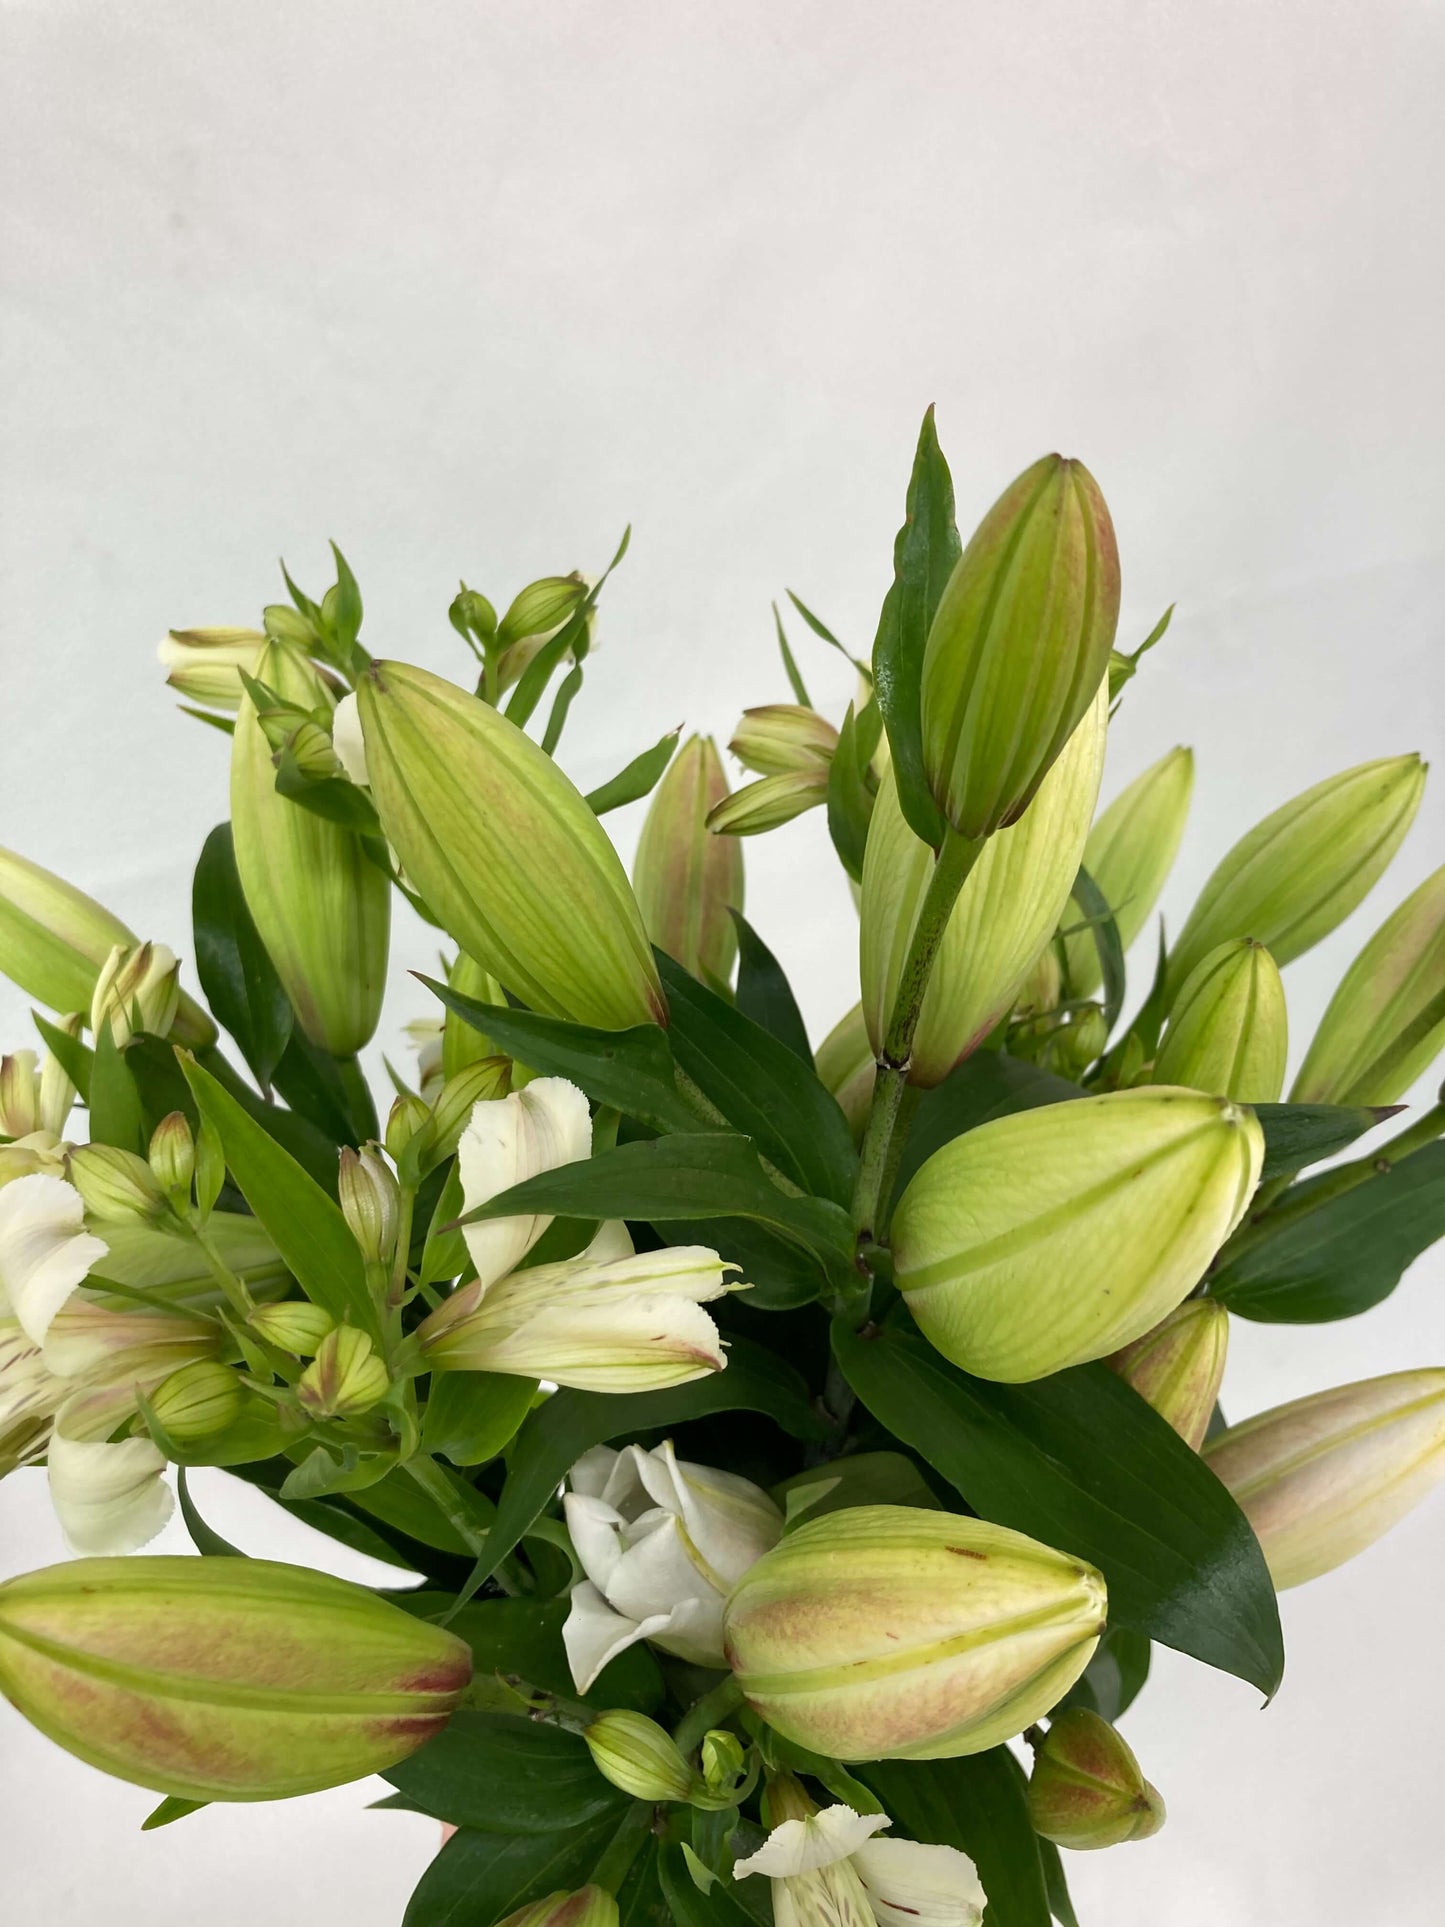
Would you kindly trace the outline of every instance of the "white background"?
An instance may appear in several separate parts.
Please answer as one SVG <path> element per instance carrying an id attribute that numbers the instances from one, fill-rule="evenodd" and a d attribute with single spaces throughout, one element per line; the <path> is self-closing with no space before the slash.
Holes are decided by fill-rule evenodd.
<path id="1" fill-rule="evenodd" d="M 187 950 L 189 865 L 227 798 L 222 739 L 176 714 L 151 660 L 166 625 L 252 621 L 279 590 L 278 554 L 318 593 L 332 535 L 362 579 L 371 649 L 463 669 L 444 611 L 459 573 L 501 602 L 540 572 L 602 565 L 629 518 L 635 545 L 605 598 L 598 656 L 563 759 L 586 788 L 679 720 L 726 735 L 741 705 L 785 697 L 767 603 L 792 585 L 860 651 L 871 641 L 919 414 L 935 400 L 965 525 L 1042 449 L 1083 454 L 1110 496 L 1123 548 L 1126 643 L 1177 598 L 1176 628 L 1130 690 L 1110 748 L 1109 793 L 1178 739 L 1198 749 L 1198 801 L 1165 908 L 1175 923 L 1228 841 L 1285 797 L 1347 763 L 1440 743 L 1442 11 L 1427 0 L 856 5 L 855 0 L 658 4 L 123 4 L 0 4 L 5 211 L 1 839 L 77 880 L 143 931 Z M 1275 1927 L 1336 1919 L 1414 1927 L 1439 1920 L 1444 1499 L 1355 1565 L 1284 1599 L 1290 1668 L 1277 1702 L 1166 1652 L 1127 1730 L 1172 1816 L 1156 1841 L 1069 1862 L 1085 1927 Z M 136 1832 L 149 1800 L 72 1762 L 0 1708 L 0 1865 L 15 1921 L 394 1926 L 435 1837 L 419 1818 L 365 1814 L 366 1787 L 270 1809 L 213 1809 L 155 1837 Z M 1426 1260 L 1376 1312 L 1337 1328 L 1237 1327 L 1225 1399 L 1236 1417 L 1333 1382 L 1445 1358 L 1442 1265 Z M 786 961 L 818 1036 L 855 996 L 853 914 L 817 815 L 747 848 L 751 914 Z M 1288 972 L 1298 1057 L 1334 981 L 1374 925 L 1442 856 L 1437 788 L 1388 880 L 1345 928 Z M 0 1572 L 62 1556 L 39 1473 L 0 1487 Z M 303 1546 L 217 1474 L 198 1483 L 218 1522 L 254 1550 Z M 426 1007 L 404 968 L 431 962 L 430 942 L 403 924 L 381 1041 Z M 818 696 L 841 708 L 848 674 L 812 644 L 799 649 Z M 25 999 L 0 995 L 5 1047 L 29 1042 Z M 629 853 L 640 813 L 610 819 Z"/>

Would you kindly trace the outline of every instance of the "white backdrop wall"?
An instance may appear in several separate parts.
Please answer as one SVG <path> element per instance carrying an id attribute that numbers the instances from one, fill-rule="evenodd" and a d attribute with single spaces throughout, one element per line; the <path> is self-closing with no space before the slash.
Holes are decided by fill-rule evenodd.
<path id="1" fill-rule="evenodd" d="M 1272 0 L 1266 7 L 1148 0 L 651 4 L 162 4 L 0 0 L 0 136 L 4 157 L 0 836 L 186 951 L 190 863 L 227 801 L 223 743 L 175 712 L 151 659 L 168 624 L 251 621 L 278 592 L 277 555 L 315 586 L 335 535 L 362 578 L 371 649 L 459 667 L 444 609 L 459 573 L 501 600 L 540 572 L 601 565 L 630 518 L 634 549 L 606 594 L 597 660 L 562 759 L 586 788 L 678 721 L 726 735 L 741 705 L 784 697 L 767 603 L 792 585 L 860 651 L 871 641 L 919 413 L 935 400 L 966 523 L 1043 448 L 1083 454 L 1107 489 L 1122 539 L 1127 642 L 1177 598 L 1176 628 L 1130 691 L 1110 745 L 1109 793 L 1178 739 L 1197 747 L 1198 801 L 1165 911 L 1176 924 L 1221 849 L 1269 807 L 1349 762 L 1441 743 L 1442 8 L 1431 0 Z M 1284 1600 L 1290 1671 L 1269 1711 L 1240 1683 L 1164 1652 L 1126 1729 L 1173 1814 L 1156 1841 L 1069 1862 L 1081 1918 L 1113 1927 L 1279 1927 L 1342 1918 L 1412 1927 L 1439 1920 L 1444 1500 L 1355 1565 Z M 15 1921 L 250 1927 L 266 1881 L 268 1919 L 393 1927 L 435 1839 L 429 1822 L 363 1812 L 369 1787 L 269 1809 L 218 1809 L 142 1838 L 147 1796 L 92 1775 L 0 1708 L 0 1865 Z M 1237 1327 L 1225 1399 L 1235 1416 L 1331 1383 L 1445 1357 L 1444 1269 L 1427 1259 L 1377 1311 L 1337 1328 Z M 748 847 L 750 912 L 799 983 L 816 1036 L 855 998 L 852 912 L 818 815 Z M 1334 982 L 1369 930 L 1442 856 L 1438 788 L 1387 881 L 1339 933 L 1288 971 L 1297 1059 Z M 0 1486 L 0 1574 L 63 1556 L 39 1473 Z M 335 1560 L 218 1473 L 197 1482 L 217 1521 L 250 1548 Z M 432 959 L 421 927 L 402 922 L 380 1045 L 426 1007 L 404 970 Z M 842 709 L 848 674 L 823 650 L 802 651 L 816 694 Z M 5 1048 L 29 1041 L 25 999 L 0 990 Z M 640 812 L 610 819 L 630 854 Z"/>

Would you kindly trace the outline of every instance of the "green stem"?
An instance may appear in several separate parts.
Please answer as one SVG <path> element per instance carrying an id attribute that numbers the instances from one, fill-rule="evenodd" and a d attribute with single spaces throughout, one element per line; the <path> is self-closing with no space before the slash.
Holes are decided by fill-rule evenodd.
<path id="1" fill-rule="evenodd" d="M 209 1269 L 224 1293 L 231 1306 L 244 1322 L 254 1308 L 254 1301 L 244 1281 L 228 1267 L 213 1248 L 209 1239 L 202 1229 L 191 1225 L 191 1233 Z"/>
<path id="2" fill-rule="evenodd" d="M 653 1825 L 656 1809 L 651 1802 L 637 1801 L 628 1811 L 617 1832 L 597 1862 L 592 1872 L 591 1883 L 614 1895 L 618 1892 Z"/>
<path id="3" fill-rule="evenodd" d="M 708 1731 L 721 1727 L 743 1704 L 742 1690 L 735 1677 L 730 1675 L 696 1702 L 676 1728 L 673 1737 L 680 1751 L 686 1756 L 695 1751 Z"/>
<path id="4" fill-rule="evenodd" d="M 386 1309 L 395 1310 L 401 1304 L 405 1291 L 416 1197 L 415 1187 L 403 1184 L 400 1188 L 399 1219 L 397 1237 L 386 1300 Z"/>

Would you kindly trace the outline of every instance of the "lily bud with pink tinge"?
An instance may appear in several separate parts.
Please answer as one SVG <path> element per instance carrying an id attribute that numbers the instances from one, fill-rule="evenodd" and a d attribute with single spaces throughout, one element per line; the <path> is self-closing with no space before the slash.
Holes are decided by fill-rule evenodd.
<path id="1" fill-rule="evenodd" d="M 1186 1301 L 1147 1333 L 1105 1360 L 1196 1452 L 1201 1448 L 1218 1396 L 1227 1357 L 1230 1315 L 1217 1300 L 1197 1298 Z"/>

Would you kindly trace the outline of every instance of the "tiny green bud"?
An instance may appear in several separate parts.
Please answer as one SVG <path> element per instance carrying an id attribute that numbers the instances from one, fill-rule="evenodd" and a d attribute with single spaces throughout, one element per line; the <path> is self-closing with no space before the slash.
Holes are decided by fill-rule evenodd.
<path id="1" fill-rule="evenodd" d="M 1153 1083 L 1200 1090 L 1251 1104 L 1276 1102 L 1283 1088 L 1288 1045 L 1288 1023 L 1284 989 L 1274 959 L 1263 945 L 1246 938 L 1223 944 L 1207 954 L 1182 985 L 1153 1068 Z"/>
<path id="2" fill-rule="evenodd" d="M 728 981 L 737 955 L 737 934 L 731 911 L 742 909 L 744 900 L 743 854 L 738 843 L 708 833 L 709 813 L 730 795 L 721 761 L 712 739 L 694 735 L 678 751 L 652 798 L 638 843 L 633 872 L 634 887 L 650 940 L 697 978 Z"/>
<path id="3" fill-rule="evenodd" d="M 1072 1851 L 1098 1849 L 1150 1837 L 1165 1823 L 1165 1807 L 1160 1795 L 1144 1778 L 1132 1750 L 1109 1722 L 1090 1710 L 1078 1706 L 1054 1719 L 1037 1751 L 1028 1792 L 1029 1813 L 1037 1834 Z"/>
<path id="4" fill-rule="evenodd" d="M 179 963 L 167 946 L 147 942 L 138 946 L 116 945 L 100 968 L 91 1003 L 90 1027 L 97 1039 L 108 1022 L 116 1046 L 125 1045 L 136 1029 L 161 1037 L 169 1035 L 179 1004 Z"/>
<path id="5" fill-rule="evenodd" d="M 1076 1079 L 1102 1055 L 1108 1040 L 1108 1026 L 1102 1009 L 1097 1004 L 1089 1004 L 1084 1010 L 1074 1013 L 1070 1021 L 1053 1033 L 1048 1045 L 1048 1062 L 1065 1078 Z"/>
<path id="6" fill-rule="evenodd" d="M 812 808 L 826 804 L 828 788 L 828 770 L 819 766 L 763 778 L 744 786 L 715 805 L 708 813 L 707 828 L 716 836 L 741 836 L 765 833 L 779 827 Z"/>
<path id="7" fill-rule="evenodd" d="M 137 1155 L 114 1146 L 90 1143 L 71 1150 L 67 1166 L 70 1181 L 79 1192 L 89 1216 L 100 1223 L 136 1221 L 153 1222 L 167 1215 L 167 1201 L 149 1165 Z"/>
<path id="8" fill-rule="evenodd" d="M 431 1117 L 431 1108 L 417 1093 L 397 1095 L 388 1115 L 384 1137 L 385 1149 L 394 1162 L 398 1162 L 415 1135 L 428 1127 Z"/>
<path id="9" fill-rule="evenodd" d="M 497 628 L 497 618 L 494 606 L 485 595 L 462 584 L 458 594 L 453 600 L 449 612 L 454 627 L 473 636 L 485 644 L 495 640 Z"/>
<path id="10" fill-rule="evenodd" d="M 524 587 L 514 598 L 496 629 L 498 640 L 505 648 L 529 639 L 544 640 L 552 635 L 569 619 L 588 592 L 588 584 L 576 573 L 565 576 L 544 577 Z"/>
<path id="11" fill-rule="evenodd" d="M 744 767 L 763 777 L 830 766 L 840 738 L 836 728 L 811 707 L 793 704 L 772 704 L 745 710 L 728 746 Z"/>
<path id="12" fill-rule="evenodd" d="M 582 1734 L 596 1766 L 604 1778 L 634 1798 L 656 1802 L 688 1802 L 699 1789 L 698 1778 L 666 1730 L 639 1712 L 626 1709 L 614 1709 L 601 1714 Z"/>
<path id="13" fill-rule="evenodd" d="M 375 1406 L 388 1393 L 389 1379 L 384 1361 L 375 1353 L 370 1336 L 356 1327 L 344 1326 L 333 1329 L 322 1339 L 312 1363 L 302 1373 L 296 1391 L 304 1407 L 318 1418 L 348 1418 L 358 1416 Z"/>
<path id="14" fill-rule="evenodd" d="M 240 1413 L 243 1401 L 241 1385 L 234 1370 L 213 1360 L 201 1360 L 183 1367 L 164 1380 L 151 1396 L 151 1408 L 164 1431 L 181 1444 L 194 1442 L 226 1429 Z"/>
<path id="15" fill-rule="evenodd" d="M 300 773 L 309 780 L 317 782 L 338 776 L 342 768 L 329 733 L 309 717 L 292 731 L 286 741 L 286 746 Z"/>
<path id="16" fill-rule="evenodd" d="M 1226 1363 L 1229 1334 L 1229 1314 L 1219 1302 L 1204 1297 L 1186 1301 L 1140 1338 L 1105 1360 L 1196 1452 L 1201 1448 L 1218 1396 Z"/>
<path id="17" fill-rule="evenodd" d="M 1194 757 L 1190 748 L 1176 747 L 1136 778 L 1099 816 L 1090 831 L 1081 861 L 1110 907 L 1123 946 L 1127 950 L 1146 925 L 1178 853 L 1190 807 L 1194 780 Z M 1070 985 L 1075 996 L 1090 997 L 1100 989 L 1102 974 L 1093 932 L 1078 928 L 1064 939 Z M 1072 903 L 1063 921 L 1070 926 L 1083 922 L 1083 911 Z"/>
<path id="18" fill-rule="evenodd" d="M 700 1751 L 703 1782 L 711 1794 L 725 1794 L 731 1792 L 743 1776 L 746 1763 L 746 1753 L 740 1738 L 726 1730 L 711 1730 L 705 1734 Z"/>
<path id="19" fill-rule="evenodd" d="M 394 1256 L 400 1217 L 400 1195 L 396 1177 L 376 1148 L 367 1146 L 358 1151 L 347 1146 L 339 1153 L 338 1198 L 343 1215 L 362 1256 L 371 1263 L 389 1264 Z"/>
<path id="20" fill-rule="evenodd" d="M 497 1923 L 497 1927 L 619 1927 L 619 1911 L 616 1899 L 600 1887 L 590 1885 L 575 1892 L 560 1890 L 543 1899 L 520 1908 Z"/>
<path id="21" fill-rule="evenodd" d="M 195 1168 L 195 1144 L 189 1124 L 184 1112 L 176 1111 L 166 1115 L 157 1126 L 150 1140 L 148 1153 L 151 1170 L 161 1187 L 174 1203 L 189 1203 Z"/>
<path id="22" fill-rule="evenodd" d="M 287 1300 L 256 1306 L 249 1315 L 248 1322 L 262 1338 L 281 1350 L 298 1357 L 312 1357 L 335 1327 L 331 1316 L 320 1307 L 306 1300 Z"/>

